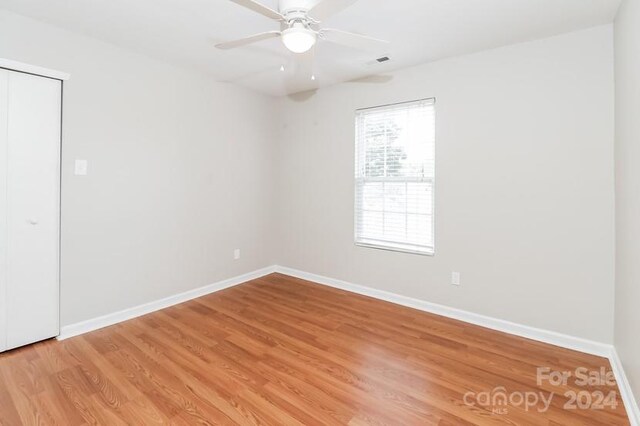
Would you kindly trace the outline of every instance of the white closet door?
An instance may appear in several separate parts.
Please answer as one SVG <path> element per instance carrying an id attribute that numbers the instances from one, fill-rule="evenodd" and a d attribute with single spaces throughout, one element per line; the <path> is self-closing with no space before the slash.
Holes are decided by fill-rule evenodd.
<path id="1" fill-rule="evenodd" d="M 6 331 L 7 350 L 13 348 L 59 335 L 59 208 L 61 116 L 61 81 L 15 72 L 8 72 L 7 183 L 7 224 Z"/>
<path id="2" fill-rule="evenodd" d="M 7 277 L 7 214 L 6 202 L 7 198 L 7 139 L 8 77 L 8 71 L 0 69 L 0 352 L 7 348 L 6 329 L 7 307 L 6 301 Z"/>

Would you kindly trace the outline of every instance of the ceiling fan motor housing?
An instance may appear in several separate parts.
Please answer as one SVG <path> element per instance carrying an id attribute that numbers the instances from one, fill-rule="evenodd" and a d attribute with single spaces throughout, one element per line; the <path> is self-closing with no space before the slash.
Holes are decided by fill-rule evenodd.
<path id="1" fill-rule="evenodd" d="M 281 31 L 284 31 L 288 29 L 299 29 L 304 28 L 308 30 L 315 31 L 319 30 L 318 22 L 311 17 L 308 16 L 309 6 L 309 0 L 279 0 L 279 11 L 285 18 L 281 25 Z"/>
<path id="2" fill-rule="evenodd" d="M 289 18 L 287 15 L 290 13 L 298 12 L 301 16 L 305 16 L 310 8 L 315 2 L 308 0 L 279 0 L 279 12 L 285 16 L 285 17 Z"/>

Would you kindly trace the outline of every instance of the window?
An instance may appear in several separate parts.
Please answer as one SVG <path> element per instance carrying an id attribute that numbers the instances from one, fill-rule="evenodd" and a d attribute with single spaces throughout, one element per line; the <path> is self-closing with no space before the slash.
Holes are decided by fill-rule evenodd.
<path id="1" fill-rule="evenodd" d="M 434 188 L 435 166 L 435 108 L 433 99 L 429 99 L 387 106 L 358 110 L 356 116 L 355 239 L 356 245 L 422 254 L 434 255 Z"/>

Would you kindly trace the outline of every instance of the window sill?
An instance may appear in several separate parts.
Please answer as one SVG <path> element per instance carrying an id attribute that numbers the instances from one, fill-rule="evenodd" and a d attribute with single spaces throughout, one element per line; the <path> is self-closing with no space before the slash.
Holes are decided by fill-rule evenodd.
<path id="1" fill-rule="evenodd" d="M 370 243 L 362 242 L 355 242 L 355 245 L 359 247 L 375 249 L 379 250 L 396 252 L 423 256 L 434 257 L 435 255 L 435 250 L 431 249 L 431 250 L 427 249 L 421 250 L 399 247 L 395 247 L 391 245 L 386 245 Z"/>

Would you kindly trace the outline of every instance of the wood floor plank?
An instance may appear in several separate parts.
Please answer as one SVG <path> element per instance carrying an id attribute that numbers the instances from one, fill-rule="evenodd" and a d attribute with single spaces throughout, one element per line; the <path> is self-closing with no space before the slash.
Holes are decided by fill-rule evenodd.
<path id="1" fill-rule="evenodd" d="M 274 274 L 117 325 L 60 342 L 48 341 L 0 354 L 0 425 L 265 425 L 543 425 L 629 425 L 617 386 L 602 383 L 580 384 L 574 376 L 562 384 L 538 383 L 537 368 L 546 367 L 555 372 L 572 371 L 583 366 L 587 371 L 612 370 L 607 360 L 335 289 L 279 274 Z M 479 395 L 503 389 L 508 394 L 552 397 L 547 408 L 541 401 L 530 407 L 510 401 L 506 404 L 482 404 Z M 573 393 L 588 397 L 611 392 L 618 403 L 617 407 L 566 409 Z"/>

